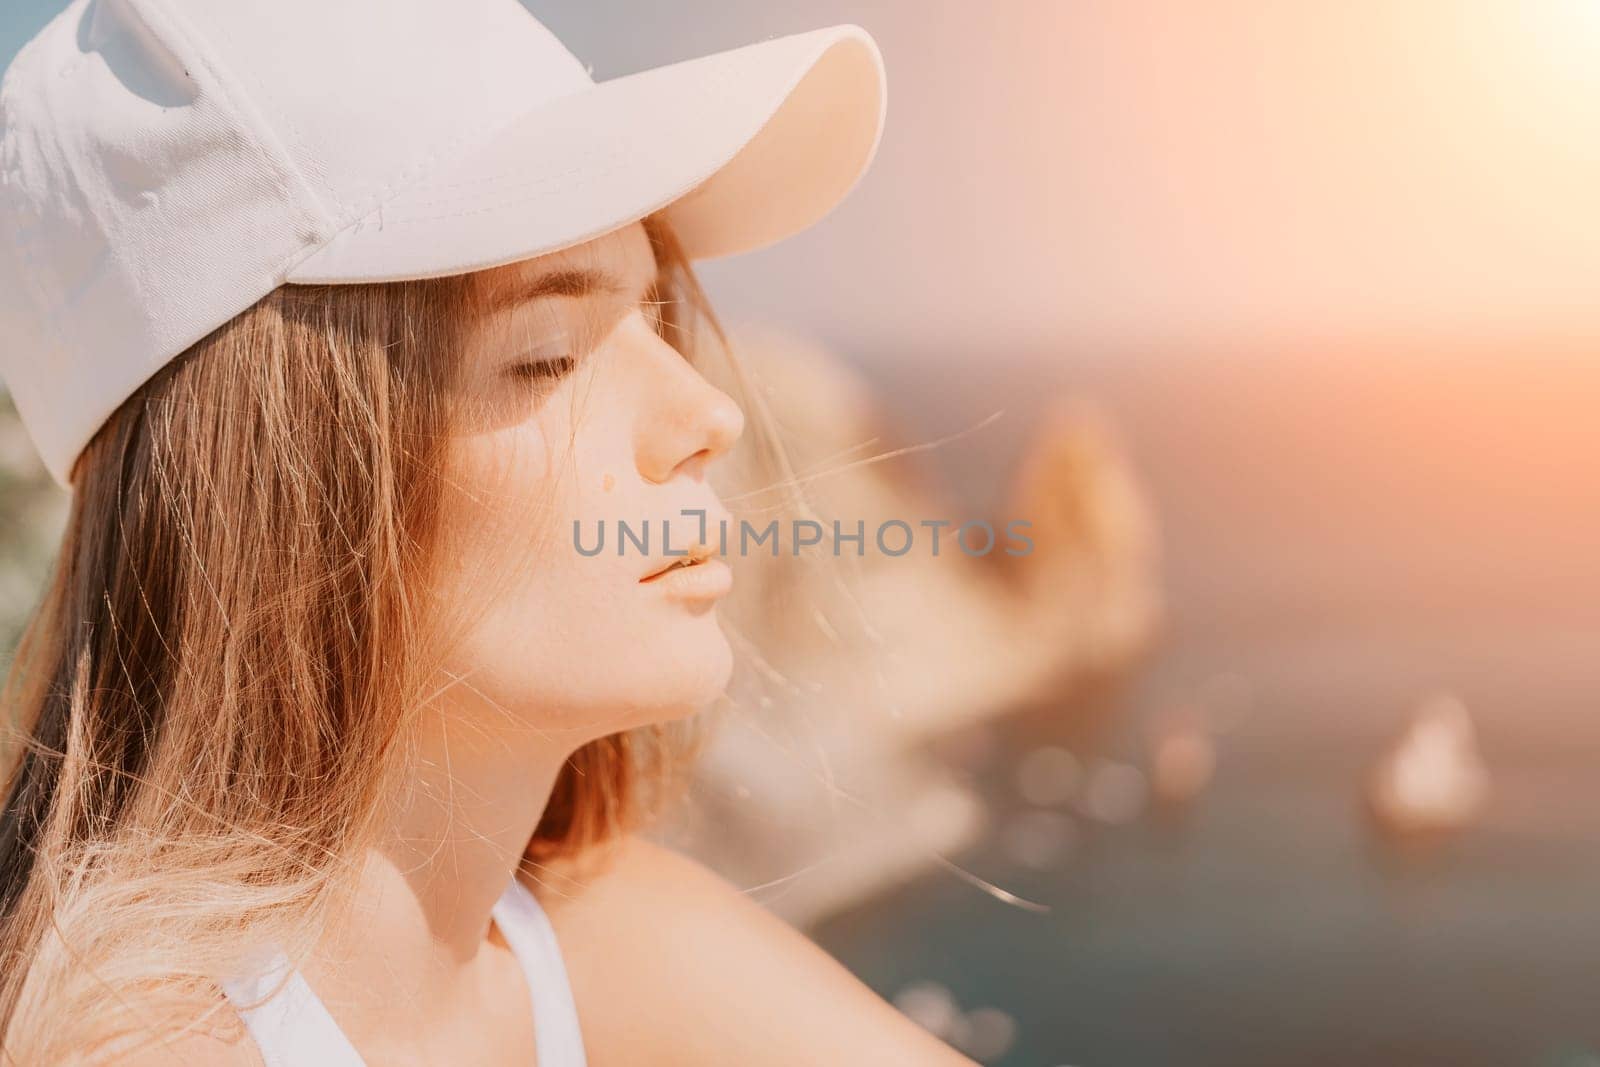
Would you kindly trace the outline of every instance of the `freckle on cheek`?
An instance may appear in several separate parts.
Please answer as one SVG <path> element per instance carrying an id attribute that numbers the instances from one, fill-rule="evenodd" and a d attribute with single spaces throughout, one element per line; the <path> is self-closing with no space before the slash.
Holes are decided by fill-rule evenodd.
<path id="1" fill-rule="evenodd" d="M 607 472 L 602 479 L 602 488 L 604 492 L 609 492 L 613 489 L 615 482 L 614 476 Z"/>

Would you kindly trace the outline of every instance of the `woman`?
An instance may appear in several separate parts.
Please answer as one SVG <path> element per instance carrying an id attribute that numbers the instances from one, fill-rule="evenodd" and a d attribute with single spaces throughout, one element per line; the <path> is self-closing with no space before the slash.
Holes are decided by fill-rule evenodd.
<path id="1" fill-rule="evenodd" d="M 690 717 L 721 693 L 731 661 L 714 609 L 731 573 L 692 541 L 688 511 L 724 516 L 705 472 L 742 435 L 743 409 L 699 374 L 691 328 L 703 308 L 688 260 L 765 245 L 814 222 L 845 194 L 874 154 L 883 114 L 881 63 L 869 37 L 850 26 L 800 35 L 600 84 L 513 0 L 287 0 L 267 6 L 194 0 L 76 0 L 16 58 L 0 91 L 0 210 L 8 235 L 0 282 L 5 379 L 48 468 L 74 495 L 58 563 L 8 676 L 4 704 L 14 731 L 0 844 L 0 1030 L 10 1063 L 765 1064 L 967 1062 L 912 1025 L 809 943 L 704 869 L 635 835 L 693 741 Z M 576 550 L 618 522 L 673 530 L 631 553 Z"/>

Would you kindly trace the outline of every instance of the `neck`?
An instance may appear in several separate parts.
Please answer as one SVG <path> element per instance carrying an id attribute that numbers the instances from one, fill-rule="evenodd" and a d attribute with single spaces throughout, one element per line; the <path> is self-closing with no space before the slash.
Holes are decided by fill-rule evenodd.
<path id="1" fill-rule="evenodd" d="M 422 743 L 410 788 L 369 858 L 368 866 L 384 883 L 399 877 L 407 894 L 414 898 L 432 941 L 453 959 L 469 959 L 484 939 L 493 906 L 517 871 L 524 851 L 543 814 L 568 749 L 540 739 L 488 736 L 471 721 L 452 730 L 447 719 L 439 718 L 431 729 L 433 743 Z"/>
<path id="2" fill-rule="evenodd" d="M 491 734 L 482 724 L 505 722 L 505 710 L 453 706 L 429 708 L 404 793 L 390 804 L 375 844 L 368 850 L 347 922 L 329 934 L 318 962 L 327 982 L 351 989 L 392 989 L 397 977 L 425 1002 L 446 1007 L 490 937 L 491 910 L 516 873 L 525 849 L 545 809 L 558 774 L 574 747 L 531 728 L 510 727 Z"/>

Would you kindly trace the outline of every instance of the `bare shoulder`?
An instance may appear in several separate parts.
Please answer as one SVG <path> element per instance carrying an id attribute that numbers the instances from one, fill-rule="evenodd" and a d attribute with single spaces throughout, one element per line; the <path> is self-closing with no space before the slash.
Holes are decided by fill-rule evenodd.
<path id="1" fill-rule="evenodd" d="M 966 1059 L 910 1021 L 799 932 L 703 865 L 660 845 L 633 836 L 616 845 L 604 865 L 588 872 L 543 879 L 534 889 L 556 929 L 572 983 L 592 1067 L 645 1062 L 666 1065 L 865 1063 L 970 1066 Z"/>

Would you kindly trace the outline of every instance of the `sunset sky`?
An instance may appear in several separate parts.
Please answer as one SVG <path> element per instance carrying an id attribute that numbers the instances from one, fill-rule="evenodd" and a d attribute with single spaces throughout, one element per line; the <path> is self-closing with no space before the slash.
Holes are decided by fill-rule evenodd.
<path id="1" fill-rule="evenodd" d="M 1036 0 L 777 4 L 692 0 L 668 5 L 606 0 L 526 0 L 600 78 L 831 22 L 858 21 L 879 38 L 890 74 L 889 124 L 877 164 L 853 197 L 822 225 L 784 245 L 705 272 L 726 311 L 789 321 L 856 350 L 910 353 L 984 347 L 996 354 L 1061 345 L 1209 346 L 1256 338 L 1600 336 L 1600 0 Z M 0 55 L 6 56 L 59 5 L 12 0 L 0 15 Z"/>

